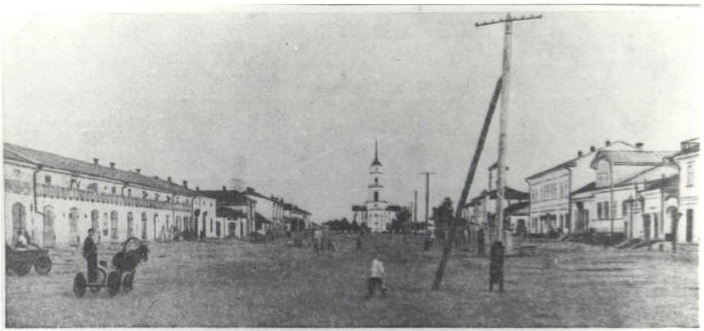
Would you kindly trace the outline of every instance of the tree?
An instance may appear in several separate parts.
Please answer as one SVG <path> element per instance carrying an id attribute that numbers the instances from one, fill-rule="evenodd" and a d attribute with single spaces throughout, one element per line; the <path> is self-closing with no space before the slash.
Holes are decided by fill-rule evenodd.
<path id="1" fill-rule="evenodd" d="M 351 224 L 351 230 L 356 233 L 360 231 L 360 227 L 356 220 L 354 220 Z"/>

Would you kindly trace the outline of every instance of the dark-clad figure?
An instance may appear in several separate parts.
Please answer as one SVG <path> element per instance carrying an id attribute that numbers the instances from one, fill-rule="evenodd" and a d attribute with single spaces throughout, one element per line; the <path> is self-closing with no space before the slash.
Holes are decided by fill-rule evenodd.
<path id="1" fill-rule="evenodd" d="M 504 285 L 503 276 L 504 263 L 505 251 L 503 244 L 499 241 L 495 241 L 492 246 L 490 252 L 490 285 L 489 287 L 490 291 L 493 291 L 493 284 L 499 284 L 499 291 L 503 292 Z"/>
<path id="2" fill-rule="evenodd" d="M 356 239 L 356 251 L 360 251 L 362 248 L 362 236 L 363 235 L 359 234 Z"/>
<path id="3" fill-rule="evenodd" d="M 96 277 L 97 269 L 97 247 L 95 243 L 93 238 L 94 234 L 94 229 L 90 228 L 88 231 L 88 235 L 84 241 L 83 250 L 83 257 L 87 260 L 88 282 L 90 283 L 94 282 Z"/>

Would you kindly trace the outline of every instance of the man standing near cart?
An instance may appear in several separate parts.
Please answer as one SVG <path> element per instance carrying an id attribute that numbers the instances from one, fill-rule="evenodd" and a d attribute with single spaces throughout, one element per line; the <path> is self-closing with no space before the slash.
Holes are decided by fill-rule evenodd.
<path id="1" fill-rule="evenodd" d="M 93 228 L 88 229 L 88 235 L 84 241 L 83 250 L 83 257 L 87 260 L 88 282 L 91 283 L 95 281 L 97 269 L 97 247 L 93 239 L 94 233 L 95 232 Z"/>

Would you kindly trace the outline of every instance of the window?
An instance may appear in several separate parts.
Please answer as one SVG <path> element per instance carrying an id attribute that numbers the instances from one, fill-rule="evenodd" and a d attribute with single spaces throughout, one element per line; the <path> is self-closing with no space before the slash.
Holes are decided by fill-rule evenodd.
<path id="1" fill-rule="evenodd" d="M 597 204 L 597 215 L 600 220 L 602 217 L 602 204 L 603 203 L 599 202 Z"/>
<path id="2" fill-rule="evenodd" d="M 687 166 L 687 187 L 693 187 L 694 185 L 695 176 L 694 169 L 694 164 L 692 163 L 688 163 Z"/>
<path id="3" fill-rule="evenodd" d="M 128 197 L 131 197 L 131 188 L 128 188 L 127 193 L 128 193 Z"/>
<path id="4" fill-rule="evenodd" d="M 111 192 L 112 194 L 116 194 L 116 187 L 112 187 Z"/>
<path id="5" fill-rule="evenodd" d="M 378 178 L 376 177 L 374 178 L 375 184 L 378 184 Z"/>
<path id="6" fill-rule="evenodd" d="M 377 202 L 379 201 L 379 195 L 378 191 L 375 191 L 374 194 L 374 201 Z"/>
<path id="7" fill-rule="evenodd" d="M 117 211 L 112 211 L 111 213 L 110 228 L 110 237 L 113 239 L 118 239 L 118 215 Z"/>
<path id="8" fill-rule="evenodd" d="M 603 203 L 604 217 L 602 218 L 609 219 L 610 219 L 609 208 L 609 202 L 605 202 Z"/>
<path id="9" fill-rule="evenodd" d="M 627 200 L 622 202 L 622 216 L 626 216 L 628 211 L 629 205 Z"/>
<path id="10" fill-rule="evenodd" d="M 45 178 L 45 184 L 50 185 L 51 185 L 51 177 L 50 175 L 46 175 Z"/>

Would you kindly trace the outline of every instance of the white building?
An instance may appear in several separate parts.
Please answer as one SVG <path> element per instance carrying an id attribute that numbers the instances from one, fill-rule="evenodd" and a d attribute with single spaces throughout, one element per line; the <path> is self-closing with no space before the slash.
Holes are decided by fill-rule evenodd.
<path id="1" fill-rule="evenodd" d="M 571 193 L 580 189 L 594 181 L 594 171 L 589 165 L 598 151 L 633 151 L 639 149 L 643 144 L 631 145 L 621 141 L 612 142 L 607 141 L 605 146 L 598 149 L 592 146 L 586 155 L 579 151 L 577 157 L 537 173 L 526 178 L 529 187 L 530 199 L 528 233 L 547 233 L 552 230 L 561 230 L 565 233 L 580 232 L 586 231 L 584 214 L 581 218 L 577 215 L 573 215 L 570 211 L 571 199 Z"/>
<path id="2" fill-rule="evenodd" d="M 383 183 L 383 167 L 378 158 L 378 147 L 375 141 L 375 157 L 370 167 L 369 175 L 368 196 L 364 205 L 356 205 L 352 207 L 353 215 L 353 222 L 355 221 L 360 225 L 365 224 L 370 228 L 372 232 L 381 232 L 386 231 L 388 226 L 396 219 L 396 215 L 400 208 L 394 205 L 389 205 L 388 201 L 383 199 L 384 188 Z"/>
<path id="3" fill-rule="evenodd" d="M 217 207 L 216 230 L 215 237 L 222 238 L 246 238 L 256 228 L 254 223 L 256 212 L 256 200 L 249 198 L 244 194 L 234 190 L 228 190 L 224 185 L 221 191 L 211 190 L 201 192 L 216 200 Z"/>
<path id="4" fill-rule="evenodd" d="M 170 176 L 167 180 L 141 175 L 140 170 L 128 171 L 117 169 L 113 162 L 107 167 L 99 164 L 98 158 L 91 163 L 65 157 L 50 153 L 4 143 L 5 236 L 6 243 L 15 244 L 19 229 L 26 229 L 33 241 L 45 247 L 77 245 L 84 239 L 89 228 L 95 228 L 99 242 L 121 242 L 132 236 L 146 240 L 165 241 L 172 240 L 176 232 L 196 234 L 203 230 L 207 236 L 214 234 L 215 200 L 189 189 L 185 180 L 182 186 L 172 183 Z"/>
<path id="5" fill-rule="evenodd" d="M 310 217 L 311 213 L 307 211 L 300 208 L 296 205 L 288 203 L 284 203 L 284 221 L 286 225 L 286 232 L 294 232 L 303 230 L 310 227 Z"/>
<path id="6" fill-rule="evenodd" d="M 275 236 L 282 236 L 284 233 L 284 200 L 272 195 L 268 196 L 256 191 L 254 188 L 248 187 L 244 193 L 247 197 L 256 201 L 257 209 L 255 216 L 255 227 L 253 231 L 263 230 L 272 232 Z"/>
<path id="7" fill-rule="evenodd" d="M 699 146 L 699 137 L 681 142 L 681 151 L 673 157 L 673 161 L 677 164 L 680 172 L 679 180 L 679 213 L 683 214 L 679 220 L 678 233 L 677 237 L 679 241 L 690 242 L 699 242 L 700 236 L 699 227 L 695 216 L 698 209 L 698 201 L 696 172 L 698 168 Z"/>

